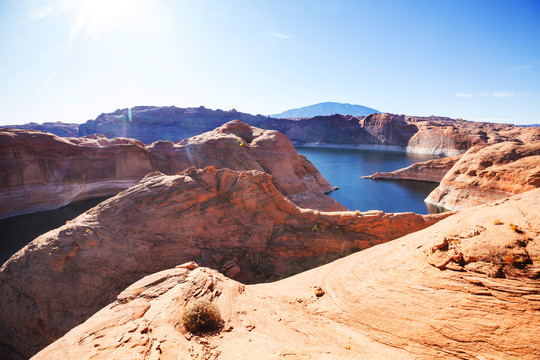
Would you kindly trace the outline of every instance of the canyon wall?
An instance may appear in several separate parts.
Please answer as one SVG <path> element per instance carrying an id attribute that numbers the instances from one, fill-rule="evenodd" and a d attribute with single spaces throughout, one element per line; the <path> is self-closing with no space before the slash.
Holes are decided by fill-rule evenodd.
<path id="1" fill-rule="evenodd" d="M 0 347 L 6 352 L 12 349 L 25 356 L 30 356 L 114 300 L 125 287 L 144 276 L 193 260 L 203 265 L 219 269 L 227 275 L 245 282 L 284 276 L 318 265 L 339 256 L 391 240 L 433 224 L 451 214 L 421 215 L 410 213 L 388 214 L 378 211 L 362 212 L 322 212 L 298 207 L 284 197 L 271 180 L 272 176 L 260 171 L 234 171 L 211 166 L 201 170 L 189 169 L 182 173 L 169 176 L 156 172 L 149 174 L 137 185 L 100 204 L 61 227 L 40 236 L 10 258 L 0 269 Z"/>
<path id="2" fill-rule="evenodd" d="M 426 202 L 453 210 L 458 210 L 489 202 L 507 198 L 516 194 L 540 187 L 540 141 L 533 141 L 528 143 L 505 142 L 483 147 L 478 146 L 470 149 L 461 157 L 442 179 L 439 186 L 427 197 Z"/>
<path id="3" fill-rule="evenodd" d="M 99 115 L 95 120 L 90 120 L 79 126 L 79 136 L 94 134 L 101 134 L 110 137 L 128 137 L 140 140 L 147 144 L 160 140 L 178 141 L 213 129 L 229 121 L 236 119 L 260 128 L 277 130 L 284 134 L 295 144 L 302 145 L 344 147 L 378 150 L 402 151 L 449 156 L 459 155 L 474 145 L 484 145 L 513 140 L 528 141 L 540 139 L 540 127 L 525 128 L 507 124 L 481 123 L 433 116 L 421 117 L 381 113 L 357 117 L 346 115 L 317 116 L 303 119 L 278 119 L 260 115 L 253 115 L 235 111 L 212 110 L 202 107 L 190 108 L 140 106 Z"/>
<path id="4" fill-rule="evenodd" d="M 540 312 L 540 216 L 540 190 L 534 190 L 509 199 L 462 211 L 422 231 L 368 249 L 278 282 L 245 286 L 209 269 L 187 264 L 147 276 L 128 287 L 99 312 L 36 355 L 35 360 L 60 358 L 81 359 L 139 358 L 144 359 L 215 358 L 224 359 L 317 358 L 344 359 L 540 359 L 540 339 L 537 335 Z M 219 309 L 225 324 L 216 334 L 190 334 L 181 324 L 184 311 L 194 299 L 211 300 Z"/>
<path id="5" fill-rule="evenodd" d="M 251 127 L 238 121 L 233 121 L 215 130 L 178 143 L 162 141 L 146 146 L 138 140 L 122 138 L 108 139 L 102 136 L 92 135 L 80 138 L 61 138 L 50 134 L 28 130 L 0 129 L 0 165 L 3 170 L 0 180 L 0 218 L 25 213 L 57 208 L 71 202 L 88 198 L 111 195 L 134 185 L 149 172 L 157 170 L 167 174 L 175 174 L 191 166 L 202 167 L 209 165 L 236 170 L 257 170 L 269 172 L 276 187 L 298 205 L 321 210 L 345 210 L 343 206 L 324 194 L 334 189 L 304 156 L 298 155 L 289 140 L 278 132 Z"/>

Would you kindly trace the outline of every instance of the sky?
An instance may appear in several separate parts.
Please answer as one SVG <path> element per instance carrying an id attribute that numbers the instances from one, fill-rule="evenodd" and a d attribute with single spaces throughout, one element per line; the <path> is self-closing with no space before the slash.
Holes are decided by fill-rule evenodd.
<path id="1" fill-rule="evenodd" d="M 81 123 L 105 113 L 138 105 L 217 108 L 266 115 L 321 102 L 332 101 L 363 105 L 385 112 L 420 116 L 437 115 L 471 120 L 524 124 L 540 123 L 540 0 L 363 1 L 273 0 L 182 1 L 178 0 L 0 0 L 0 125 L 55 121 Z"/>

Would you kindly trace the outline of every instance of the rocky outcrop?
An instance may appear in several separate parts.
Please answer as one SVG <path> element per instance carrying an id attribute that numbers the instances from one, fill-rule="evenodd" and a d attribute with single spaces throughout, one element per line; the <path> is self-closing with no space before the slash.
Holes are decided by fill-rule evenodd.
<path id="1" fill-rule="evenodd" d="M 395 180 L 408 180 L 434 182 L 439 183 L 446 174 L 453 166 L 459 160 L 460 156 L 456 156 L 452 157 L 446 157 L 439 159 L 427 160 L 429 161 L 415 163 L 405 168 L 390 172 L 377 172 L 372 175 L 366 176 L 363 178 L 378 180 L 376 179 Z"/>
<path id="2" fill-rule="evenodd" d="M 5 170 L 0 178 L 0 218 L 18 214 L 58 208 L 74 201 L 95 197 L 112 195 L 134 185 L 148 173 L 157 170 L 167 174 L 175 174 L 191 166 L 203 167 L 209 165 L 236 170 L 258 170 L 268 172 L 277 188 L 298 205 L 321 210 L 345 210 L 343 206 L 324 194 L 334 189 L 304 156 L 298 155 L 289 140 L 278 132 L 251 127 L 238 121 L 233 121 L 211 132 L 177 143 L 162 141 L 146 146 L 138 140 L 122 138 L 108 139 L 102 136 L 92 135 L 81 138 L 62 138 L 46 133 L 12 129 L 0 130 L 0 167 Z"/>
<path id="3" fill-rule="evenodd" d="M 131 285 L 102 310 L 36 355 L 33 359 L 101 359 L 124 358 L 157 359 L 254 359 L 293 358 L 364 359 L 540 359 L 540 339 L 537 335 L 540 312 L 540 282 L 538 275 L 540 256 L 540 190 L 534 190 L 508 200 L 462 211 L 422 231 L 354 254 L 331 263 L 278 282 L 244 286 L 212 270 L 188 264 L 148 276 Z M 219 306 L 224 323 L 219 332 L 212 334 L 190 334 L 182 327 L 182 316 L 187 304 L 196 298 L 204 298 Z M 451 252 L 456 249 L 462 256 L 462 260 L 452 260 L 444 265 L 432 256 L 439 252 Z M 498 278 L 486 274 L 480 261 L 502 267 Z"/>
<path id="4" fill-rule="evenodd" d="M 449 156 L 459 155 L 474 145 L 486 145 L 504 141 L 518 140 L 525 142 L 540 139 L 540 128 L 526 128 L 505 124 L 479 123 L 442 117 L 419 117 L 381 113 L 357 117 L 346 115 L 317 116 L 305 119 L 278 119 L 260 115 L 256 116 L 235 111 L 210 110 L 203 107 L 182 109 L 174 107 L 138 107 L 120 110 L 107 114 L 102 114 L 95 119 L 80 125 L 78 135 L 103 134 L 109 137 L 132 137 L 148 143 L 160 140 L 177 141 L 212 129 L 234 119 L 238 119 L 253 126 L 277 130 L 286 135 L 295 144 L 304 145 L 361 148 L 365 149 L 402 151 Z"/>
<path id="5" fill-rule="evenodd" d="M 32 130 L 36 130 L 51 133 L 61 137 L 77 137 L 79 133 L 79 124 L 71 123 L 65 123 L 58 121 L 56 122 L 45 122 L 42 124 L 40 124 L 33 122 L 21 125 L 6 125 L 1 127 L 10 128 Z"/>
<path id="6" fill-rule="evenodd" d="M 441 181 L 439 186 L 427 197 L 426 202 L 440 206 L 448 209 L 457 210 L 506 198 L 510 196 L 540 187 L 540 141 L 522 144 L 517 142 L 505 142 L 485 147 L 475 147 L 466 152 L 448 172 Z"/>
<path id="7" fill-rule="evenodd" d="M 177 175 L 169 176 L 158 173 L 149 174 L 137 185 L 100 204 L 61 227 L 37 238 L 9 259 L 0 269 L 0 347 L 5 344 L 28 357 L 81 322 L 114 299 L 127 285 L 144 276 L 190 260 L 218 269 L 245 282 L 294 273 L 356 250 L 363 249 L 426 227 L 449 215 L 419 215 L 412 213 L 386 214 L 380 211 L 362 212 L 322 212 L 297 207 L 277 190 L 268 174 L 258 171 L 232 171 L 228 169 L 216 170 L 213 166 L 200 170 L 191 169 Z"/>

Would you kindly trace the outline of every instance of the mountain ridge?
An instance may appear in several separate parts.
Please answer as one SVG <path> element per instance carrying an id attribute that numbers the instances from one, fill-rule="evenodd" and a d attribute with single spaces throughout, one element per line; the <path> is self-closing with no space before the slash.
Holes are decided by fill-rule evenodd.
<path id="1" fill-rule="evenodd" d="M 277 114 L 269 115 L 270 117 L 279 118 L 305 118 L 317 116 L 326 116 L 335 114 L 359 116 L 366 116 L 375 113 L 380 113 L 380 111 L 366 106 L 346 103 L 332 102 L 324 102 L 297 108 L 289 109 Z"/>

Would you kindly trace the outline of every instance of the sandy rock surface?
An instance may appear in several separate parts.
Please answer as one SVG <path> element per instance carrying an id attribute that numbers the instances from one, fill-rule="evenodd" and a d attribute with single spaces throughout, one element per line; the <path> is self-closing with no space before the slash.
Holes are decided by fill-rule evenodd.
<path id="1" fill-rule="evenodd" d="M 540 355 L 540 281 L 538 274 L 540 255 L 540 190 L 534 190 L 509 199 L 462 211 L 422 231 L 365 250 L 320 267 L 274 283 L 244 286 L 211 270 L 187 265 L 150 275 L 130 286 L 109 305 L 36 355 L 33 359 L 112 359 L 116 358 L 171 359 L 538 359 Z M 201 297 L 213 301 L 220 309 L 224 322 L 220 332 L 196 336 L 186 332 L 181 323 L 184 306 L 194 298 Z M 456 266 L 434 264 L 433 253 L 460 252 L 463 260 L 452 260 Z M 503 267 L 495 277 L 468 265 L 480 262 Z M 519 260 L 500 263 L 499 253 L 521 253 Z M 460 239 L 459 248 L 440 246 L 444 239 Z M 487 248 L 493 250 L 488 254 L 478 255 Z"/>
<path id="2" fill-rule="evenodd" d="M 352 252 L 391 240 L 433 224 L 450 214 L 420 215 L 412 213 L 387 214 L 379 211 L 362 212 L 323 212 L 296 207 L 277 190 L 268 174 L 256 170 L 238 172 L 211 166 L 201 170 L 191 169 L 177 175 L 168 176 L 157 172 L 149 174 L 137 185 L 100 204 L 61 227 L 40 236 L 10 258 L 0 269 L 0 346 L 29 356 L 50 343 L 112 301 L 128 285 L 145 276 L 194 259 L 200 264 L 213 267 L 242 281 L 256 281 L 274 276 L 281 277 L 304 270 Z"/>

